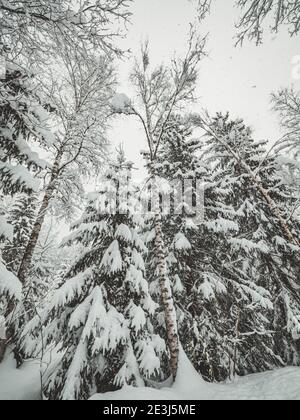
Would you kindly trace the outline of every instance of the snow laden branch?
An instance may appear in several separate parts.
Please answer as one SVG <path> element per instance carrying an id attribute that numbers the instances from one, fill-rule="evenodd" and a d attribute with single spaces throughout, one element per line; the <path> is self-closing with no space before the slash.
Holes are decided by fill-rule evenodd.
<path id="1" fill-rule="evenodd" d="M 281 25 L 287 25 L 291 36 L 294 36 L 298 34 L 300 30 L 300 0 L 239 0 L 237 5 L 242 11 L 242 16 L 237 26 L 239 31 L 237 44 L 242 44 L 245 38 L 256 41 L 257 45 L 262 43 L 264 31 L 264 27 L 268 22 L 272 18 L 271 31 L 277 33 Z"/>
<path id="2" fill-rule="evenodd" d="M 287 220 L 280 207 L 272 197 L 271 193 L 263 184 L 259 174 L 255 173 L 245 160 L 242 155 L 231 147 L 226 137 L 219 134 L 216 130 L 211 119 L 207 113 L 206 116 L 195 117 L 194 122 L 216 141 L 224 147 L 227 151 L 242 168 L 249 177 L 254 186 L 264 199 L 275 219 L 279 225 L 284 236 L 295 249 L 299 249 L 299 238 L 295 235 L 293 227 L 290 221 Z M 287 278 L 287 283 L 286 287 L 297 296 L 298 301 L 299 300 L 298 289 L 293 283 L 289 283 Z"/>
<path id="3" fill-rule="evenodd" d="M 151 70 L 151 64 L 148 44 L 143 45 L 141 49 L 141 59 L 137 60 L 131 76 L 131 80 L 137 92 L 137 103 L 134 103 L 122 94 L 113 99 L 112 106 L 116 113 L 121 113 L 136 116 L 141 123 L 148 143 L 149 165 L 149 174 L 153 181 L 154 222 L 155 238 L 155 250 L 157 259 L 158 279 L 165 318 L 167 342 L 170 354 L 170 371 L 175 379 L 178 366 L 179 342 L 177 327 L 177 317 L 174 304 L 172 288 L 169 279 L 166 258 L 168 253 L 164 239 L 162 223 L 162 217 L 160 205 L 159 188 L 156 182 L 155 164 L 160 153 L 160 146 L 173 115 L 179 112 L 182 106 L 193 101 L 195 86 L 197 78 L 197 68 L 199 63 L 205 55 L 206 37 L 197 37 L 195 28 L 191 26 L 186 55 L 182 58 L 174 59 L 169 67 L 162 65 Z"/>
<path id="4" fill-rule="evenodd" d="M 85 1 L 61 0 L 40 0 L 33 2 L 18 0 L 12 2 L 0 0 L 0 9 L 2 16 L 1 34 L 4 45 L 10 47 L 14 44 L 14 49 L 29 53 L 33 48 L 37 47 L 47 54 L 57 36 L 70 45 L 77 45 L 82 51 L 96 47 L 107 52 L 122 53 L 114 44 L 114 40 L 124 33 L 120 28 L 120 22 L 127 23 L 131 14 L 129 10 L 130 0 L 89 0 Z"/>

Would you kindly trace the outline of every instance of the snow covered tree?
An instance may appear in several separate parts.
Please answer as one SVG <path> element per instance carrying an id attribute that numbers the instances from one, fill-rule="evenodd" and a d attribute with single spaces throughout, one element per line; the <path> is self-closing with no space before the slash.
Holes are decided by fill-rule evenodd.
<path id="1" fill-rule="evenodd" d="M 167 257 L 168 273 L 172 286 L 179 325 L 179 333 L 182 345 L 198 371 L 208 380 L 223 380 L 236 374 L 244 374 L 258 371 L 281 364 L 273 351 L 274 343 L 270 335 L 271 323 L 264 318 L 272 309 L 271 294 L 265 289 L 252 284 L 242 268 L 226 268 L 232 246 L 230 239 L 236 235 L 242 222 L 241 215 L 232 199 L 228 199 L 232 194 L 232 180 L 236 181 L 236 175 L 219 171 L 215 161 L 213 171 L 210 167 L 220 154 L 211 152 L 212 160 L 206 164 L 200 158 L 199 153 L 203 147 L 203 142 L 192 138 L 192 123 L 187 119 L 173 117 L 166 128 L 156 166 L 156 173 L 171 182 L 175 180 L 179 181 L 181 190 L 187 187 L 187 180 L 204 182 L 206 186 L 205 197 L 205 218 L 201 225 L 195 225 L 193 210 L 190 202 L 184 202 L 179 215 L 174 210 L 163 216 L 163 231 L 168 253 Z M 152 293 L 158 294 L 157 276 L 153 226 L 153 222 L 150 218 L 147 236 L 149 243 L 148 270 Z M 271 349 L 269 357 L 265 357 L 266 346 Z M 258 335 L 262 343 L 255 343 Z M 243 359 L 244 355 L 249 356 L 246 363 Z M 232 256 L 234 262 L 239 256 Z M 236 189 L 241 188 L 237 182 Z M 255 346 L 256 352 L 250 350 Z M 171 200 L 174 206 L 174 196 Z"/>
<path id="2" fill-rule="evenodd" d="M 174 111 L 193 99 L 193 95 L 197 78 L 197 67 L 204 54 L 206 39 L 197 37 L 193 28 L 191 28 L 187 54 L 183 59 L 175 59 L 171 67 L 161 66 L 151 71 L 148 44 L 142 50 L 141 62 L 136 64 L 131 79 L 137 91 L 140 106 L 121 95 L 115 98 L 112 105 L 116 113 L 121 113 L 136 116 L 142 125 L 148 145 L 149 167 L 149 172 L 152 179 L 152 186 L 153 204 L 152 211 L 155 216 L 155 244 L 159 276 L 159 284 L 164 312 L 168 347 L 170 352 L 170 362 L 172 377 L 176 377 L 178 365 L 179 343 L 176 314 L 171 286 L 167 271 L 168 271 L 166 260 L 167 250 L 164 240 L 162 218 L 160 204 L 159 187 L 156 180 L 155 165 L 160 152 L 160 148 L 165 129 Z"/>
<path id="3" fill-rule="evenodd" d="M 289 221 L 294 217 L 298 217 L 299 221 L 300 197 L 300 168 L 299 164 L 300 150 L 300 143 L 299 139 L 300 131 L 300 93 L 292 89 L 282 89 L 277 93 L 272 95 L 272 99 L 273 107 L 280 119 L 280 123 L 284 134 L 275 144 L 274 148 L 276 154 L 276 158 L 280 166 L 284 180 L 290 185 L 290 190 L 292 195 L 297 198 L 290 212 Z"/>
<path id="4" fill-rule="evenodd" d="M 162 225 L 163 233 L 167 252 L 166 256 L 167 270 L 173 293 L 176 308 L 179 327 L 179 335 L 186 334 L 183 325 L 183 320 L 186 316 L 191 317 L 187 310 L 187 295 L 191 296 L 193 282 L 192 278 L 197 259 L 193 245 L 199 229 L 195 222 L 195 202 L 196 182 L 202 180 L 205 169 L 201 164 L 196 154 L 200 142 L 192 138 L 192 126 L 187 117 L 176 116 L 171 117 L 166 125 L 161 144 L 160 151 L 155 164 L 155 173 L 165 185 L 161 187 Z M 157 266 L 157 260 L 155 244 L 154 218 L 150 215 L 147 219 L 145 232 L 146 241 L 149 249 L 147 260 L 149 266 L 147 271 L 151 285 L 151 291 L 160 301 Z M 168 196 L 167 204 L 170 208 L 164 209 L 164 190 Z M 183 338 L 182 345 L 186 344 Z M 160 318 L 163 319 L 163 312 Z"/>
<path id="5" fill-rule="evenodd" d="M 19 192 L 31 193 L 38 190 L 39 186 L 38 174 L 46 169 L 47 165 L 45 161 L 39 158 L 38 154 L 33 149 L 33 144 L 36 143 L 40 146 L 45 147 L 49 146 L 51 139 L 47 126 L 48 112 L 42 107 L 40 98 L 34 93 L 33 78 L 17 66 L 11 64 L 7 64 L 6 69 L 0 80 L 0 178 L 1 182 L 0 193 L 6 195 L 14 195 Z M 7 327 L 9 332 L 7 342 L 11 340 L 11 332 L 12 312 L 14 308 L 15 299 L 6 299 L 6 308 L 4 312 L 7 319 Z M 6 270 L 1 259 L 3 277 L 13 277 L 11 273 Z M 9 240 L 13 243 L 13 233 Z M 14 290 L 11 296 L 15 296 Z M 12 280 L 12 284 L 17 282 Z"/>
<path id="6" fill-rule="evenodd" d="M 53 156 L 53 163 L 47 174 L 45 187 L 43 193 L 43 198 L 19 269 L 18 276 L 21 282 L 25 282 L 44 221 L 53 199 L 63 202 L 64 208 L 75 200 L 79 201 L 83 196 L 82 177 L 99 170 L 99 166 L 105 155 L 107 143 L 106 137 L 107 117 L 109 110 L 109 98 L 112 94 L 112 90 L 114 83 L 114 75 L 110 60 L 105 57 L 83 58 L 79 55 L 74 59 L 72 50 L 61 45 L 61 55 L 55 60 L 61 64 L 60 78 L 50 67 L 49 78 L 49 84 L 45 88 L 47 92 L 47 98 L 55 109 L 53 116 L 53 121 L 56 127 L 55 140 L 51 149 Z M 60 93 L 64 91 L 64 96 Z"/>
<path id="7" fill-rule="evenodd" d="M 287 216 L 295 201 L 289 191 L 289 187 L 283 184 L 275 159 L 266 152 L 266 143 L 255 143 L 250 129 L 240 120 L 230 121 L 228 115 L 218 114 L 212 123 L 212 134 L 208 135 L 208 149 L 207 153 L 215 164 L 214 171 L 221 182 L 229 191 L 223 198 L 225 203 L 237 214 L 237 233 L 227 239 L 227 252 L 230 256 L 229 261 L 223 262 L 223 272 L 241 273 L 240 278 L 244 281 L 239 285 L 239 316 L 243 316 L 243 310 L 240 305 L 243 300 L 241 292 L 245 292 L 245 280 L 253 287 L 252 297 L 256 300 L 255 312 L 249 312 L 249 306 L 243 306 L 248 316 L 239 322 L 240 328 L 245 328 L 240 335 L 244 337 L 242 348 L 252 347 L 256 342 L 256 351 L 261 351 L 261 365 L 256 366 L 257 355 L 247 357 L 247 362 L 242 362 L 243 369 L 247 369 L 247 363 L 252 364 L 259 369 L 272 367 L 277 358 L 279 363 L 288 364 L 299 363 L 295 342 L 299 337 L 300 320 L 299 315 L 299 294 L 296 286 L 299 276 L 299 247 L 292 244 L 283 231 L 267 201 L 251 180 L 251 174 L 245 170 L 244 164 L 253 171 L 259 170 L 259 179 L 267 193 L 272 195 L 283 216 Z M 291 230 L 293 237 L 299 237 L 299 223 L 294 219 Z M 271 358 L 263 357 L 264 348 L 269 350 L 266 354 Z M 239 155 L 239 160 L 228 150 L 232 150 Z M 257 312 L 257 305 L 263 309 L 262 313 Z M 259 340 L 252 341 L 255 334 Z M 267 323 L 262 321 L 267 318 Z"/>
<path id="8" fill-rule="evenodd" d="M 94 391 L 103 392 L 127 385 L 142 386 L 147 379 L 161 379 L 161 361 L 166 351 L 165 342 L 155 332 L 151 322 L 157 306 L 151 298 L 145 276 L 145 266 L 143 256 L 146 250 L 139 234 L 140 221 L 131 187 L 127 182 L 131 165 L 122 160 L 109 170 L 101 182 L 100 192 L 89 195 L 89 204 L 80 221 L 73 226 L 74 233 L 66 240 L 67 244 L 78 243 L 82 245 L 83 251 L 67 274 L 47 309 L 46 328 L 47 338 L 61 344 L 62 358 L 48 377 L 44 389 L 47 398 L 68 400 L 89 398 Z"/>
<path id="9" fill-rule="evenodd" d="M 15 56 L 22 54 L 35 61 L 42 55 L 47 55 L 55 53 L 56 39 L 60 38 L 65 44 L 76 45 L 77 50 L 84 55 L 89 51 L 99 48 L 108 52 L 121 53 L 115 44 L 115 39 L 123 34 L 120 25 L 121 21 L 126 23 L 130 17 L 129 6 L 131 0 L 88 0 L 83 2 L 68 0 L 37 0 L 32 3 L 25 0 L 19 0 L 11 2 L 1 0 L 0 7 L 2 24 L 0 30 L 2 45 L 8 49 L 13 49 Z M 109 30 L 111 26 L 115 27 L 114 31 Z"/>

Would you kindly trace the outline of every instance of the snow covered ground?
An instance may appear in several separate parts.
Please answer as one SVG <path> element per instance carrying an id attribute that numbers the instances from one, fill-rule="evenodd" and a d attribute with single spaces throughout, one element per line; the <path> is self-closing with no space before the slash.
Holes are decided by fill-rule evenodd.
<path id="1" fill-rule="evenodd" d="M 223 384 L 208 384 L 203 381 L 193 368 L 191 364 L 182 351 L 179 371 L 177 380 L 173 387 L 159 390 L 148 388 L 139 388 L 127 387 L 120 391 L 101 395 L 96 395 L 90 400 L 171 400 L 175 401 L 186 400 L 295 400 L 300 400 L 300 368 L 288 368 L 266 373 L 251 375 L 247 377 L 238 379 L 235 383 Z M 15 364 L 11 355 L 9 356 L 4 363 L 0 365 L 0 400 L 38 400 L 40 397 L 40 386 L 39 361 L 28 362 L 19 370 L 15 369 Z"/>
<path id="2" fill-rule="evenodd" d="M 0 366 L 0 400 L 36 400 L 40 399 L 40 362 L 38 361 L 26 362 L 21 369 L 16 369 L 16 365 L 12 355 L 9 355 L 6 359 Z"/>
<path id="3" fill-rule="evenodd" d="M 172 389 L 167 389 L 157 390 L 146 388 L 137 389 L 130 387 L 125 388 L 118 392 L 101 395 L 95 395 L 91 400 L 178 400 L 227 400 L 300 400 L 300 368 L 291 368 L 281 369 L 276 371 L 253 375 L 243 378 L 239 378 L 235 383 L 225 384 L 211 384 L 205 383 L 197 373 L 183 352 L 181 352 L 181 357 L 179 371 L 177 379 Z"/>

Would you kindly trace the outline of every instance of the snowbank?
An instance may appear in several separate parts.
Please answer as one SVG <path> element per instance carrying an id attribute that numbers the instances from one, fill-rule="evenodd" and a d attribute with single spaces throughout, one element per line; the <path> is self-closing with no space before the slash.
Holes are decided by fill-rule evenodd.
<path id="1" fill-rule="evenodd" d="M 300 368 L 291 368 L 281 369 L 276 371 L 253 375 L 238 379 L 235 383 L 225 384 L 209 384 L 203 381 L 195 370 L 185 354 L 181 351 L 178 375 L 176 382 L 172 388 L 157 390 L 146 388 L 138 388 L 126 387 L 118 392 L 92 396 L 91 400 L 174 400 L 192 400 L 196 401 L 203 400 L 300 400 Z"/>
<path id="2" fill-rule="evenodd" d="M 90 399 L 95 401 L 99 400 L 112 401 L 123 400 L 127 401 L 138 400 L 148 400 L 175 401 L 190 400 L 194 401 L 207 400 L 300 400 L 300 368 L 288 368 L 260 374 L 251 375 L 244 378 L 239 378 L 235 383 L 223 384 L 209 384 L 203 381 L 194 369 L 184 352 L 181 352 L 178 376 L 176 382 L 172 388 L 166 388 L 160 389 L 124 387 L 121 391 L 94 396 Z M 39 372 L 40 366 L 39 361 L 26 363 L 21 369 L 17 370 L 11 354 L 0 366 L 0 400 L 36 400 L 40 399 L 40 379 Z"/>

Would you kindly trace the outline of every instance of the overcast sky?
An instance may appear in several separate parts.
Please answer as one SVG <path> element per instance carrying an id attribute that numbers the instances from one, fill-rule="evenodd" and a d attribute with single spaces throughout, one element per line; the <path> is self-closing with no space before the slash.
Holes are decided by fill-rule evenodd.
<path id="1" fill-rule="evenodd" d="M 267 139 L 276 140 L 280 135 L 276 117 L 271 111 L 270 94 L 282 87 L 287 87 L 293 84 L 300 89 L 300 80 L 292 80 L 292 58 L 300 55 L 299 38 L 290 38 L 284 28 L 277 36 L 266 35 L 263 46 L 258 47 L 253 43 L 246 42 L 243 47 L 235 47 L 234 37 L 235 31 L 234 24 L 240 14 L 234 6 L 236 0 L 215 0 L 211 14 L 202 25 L 202 32 L 210 34 L 208 43 L 209 57 L 202 62 L 199 71 L 199 80 L 197 88 L 197 96 L 199 100 L 195 106 L 195 111 L 204 107 L 214 113 L 218 111 L 230 111 L 232 116 L 241 116 L 255 131 L 256 140 Z M 132 57 L 119 64 L 119 91 L 132 96 L 132 91 L 128 79 L 133 63 L 133 56 L 139 52 L 141 42 L 149 38 L 152 64 L 167 63 L 175 52 L 179 55 L 185 52 L 189 23 L 195 19 L 195 6 L 188 0 L 135 0 L 132 9 L 133 15 L 127 38 L 122 43 L 122 47 L 131 49 Z M 140 149 L 145 149 L 145 140 L 141 129 L 134 119 L 124 117 L 117 120 L 109 136 L 114 145 L 123 142 L 128 158 L 141 167 Z"/>

